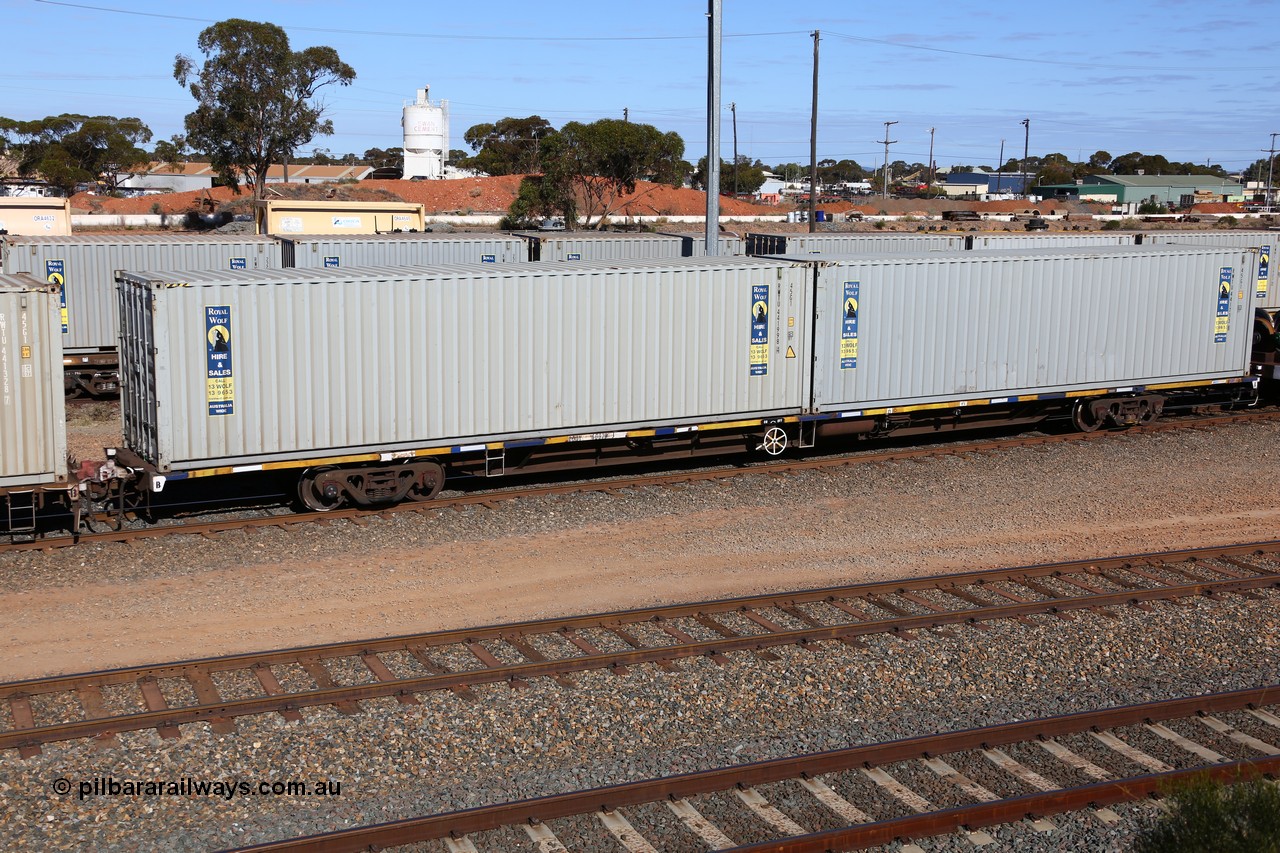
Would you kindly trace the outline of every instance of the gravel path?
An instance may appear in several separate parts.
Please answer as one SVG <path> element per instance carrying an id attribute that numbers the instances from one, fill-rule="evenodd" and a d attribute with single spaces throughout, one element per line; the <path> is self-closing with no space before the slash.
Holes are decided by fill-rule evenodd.
<path id="1" fill-rule="evenodd" d="M 865 465 L 784 477 L 752 476 L 676 489 L 642 489 L 616 497 L 602 493 L 542 499 L 430 515 L 400 514 L 386 520 L 224 534 L 208 540 L 189 536 L 0 557 L 0 680 L 201 656 L 641 606 L 962 570 L 1275 538 L 1280 511 L 1267 465 L 1280 441 L 1280 424 L 1252 424 L 1019 449 L 994 454 Z"/>
<path id="2" fill-rule="evenodd" d="M 868 466 L 782 478 L 746 477 L 721 485 L 529 501 L 460 513 L 201 539 L 179 537 L 141 544 L 0 557 L 0 677 L 10 678 L 297 644 L 893 577 L 1274 537 L 1279 510 L 1269 469 L 1280 426 L 1255 424 L 967 457 Z M 301 724 L 270 716 L 241 720 L 234 735 L 213 735 L 203 723 L 186 727 L 179 741 L 163 741 L 153 731 L 121 735 L 118 747 L 69 742 L 24 762 L 12 751 L 0 756 L 0 849 L 164 850 L 204 849 L 726 764 L 1117 704 L 1273 683 L 1280 669 L 1279 594 L 1157 606 L 1152 614 L 1121 610 L 1119 621 L 1092 614 L 918 635 L 913 641 L 871 637 L 866 649 L 783 650 L 779 663 L 734 654 L 723 668 L 708 660 L 686 662 L 676 674 L 639 666 L 624 677 L 585 673 L 571 692 L 539 679 L 528 690 L 476 687 L 477 703 L 432 693 L 417 706 L 371 700 L 357 717 L 326 708 L 304 710 Z M 338 796 L 77 796 L 82 784 L 100 777 L 129 780 L 337 781 Z M 1112 828 L 1084 816 L 1055 819 L 1061 833 L 1043 836 L 1018 828 L 996 834 L 1002 850 L 1122 849 L 1133 822 Z M 921 842 L 926 850 L 973 849 L 968 841 Z M 58 777 L 73 785 L 67 797 L 49 792 Z M 535 849 L 516 838 L 508 849 Z M 1130 810 L 1149 820 L 1151 806 Z"/>

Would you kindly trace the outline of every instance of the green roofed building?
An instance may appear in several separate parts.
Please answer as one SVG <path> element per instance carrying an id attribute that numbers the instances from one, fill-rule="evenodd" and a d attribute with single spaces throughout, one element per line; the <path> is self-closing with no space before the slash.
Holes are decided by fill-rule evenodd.
<path id="1" fill-rule="evenodd" d="M 1243 201 L 1243 187 L 1239 182 L 1210 175 L 1090 175 L 1075 183 L 1033 187 L 1030 192 L 1042 198 L 1093 200 L 1122 204 L 1140 204 L 1147 201 L 1153 201 L 1166 206 L 1187 207 L 1195 203 Z"/>

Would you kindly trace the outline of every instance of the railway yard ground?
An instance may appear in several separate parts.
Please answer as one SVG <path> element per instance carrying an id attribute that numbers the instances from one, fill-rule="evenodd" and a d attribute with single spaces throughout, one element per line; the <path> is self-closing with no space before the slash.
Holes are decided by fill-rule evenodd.
<path id="1" fill-rule="evenodd" d="M 407 513 L 351 521 L 0 555 L 0 677 L 3 681 L 268 649 L 973 570 L 1275 539 L 1280 513 L 1273 470 L 1280 423 L 1267 421 L 768 476 L 750 475 L 674 488 L 645 488 L 531 499 L 439 513 Z M 238 718 L 232 728 L 189 723 L 175 740 L 152 729 L 120 733 L 114 742 L 82 740 L 46 744 L 39 755 L 0 754 L 0 848 L 162 850 L 218 848 L 678 773 L 1117 705 L 1274 684 L 1280 668 L 1280 591 L 1265 590 L 1058 616 L 1043 616 L 817 645 L 689 658 L 667 668 L 651 665 L 573 674 L 570 687 L 549 678 L 472 687 L 470 699 L 445 690 L 419 694 L 415 705 L 391 697 L 364 700 L 357 714 L 327 706 Z M 1055 832 L 1037 833 L 1027 824 L 991 828 L 996 850 L 1120 850 L 1158 810 L 1145 804 L 1114 807 L 1119 823 L 1085 812 L 1054 817 Z M 322 780 L 341 783 L 339 796 L 80 796 L 85 781 L 106 780 Z M 71 439 L 87 452 L 109 438 L 112 407 L 92 404 L 71 418 Z M 877 818 L 896 813 L 885 789 L 867 783 L 860 806 Z M 974 849 L 972 839 L 951 835 L 916 842 L 924 851 Z M 580 850 L 616 850 L 583 831 Z M 509 850 L 539 849 L 531 840 L 511 836 Z M 736 843 L 756 841 L 727 818 Z M 299 669 L 277 673 L 283 682 L 308 677 Z M 52 792 L 58 779 L 70 780 L 69 796 Z M 334 670 L 337 682 L 369 677 Z M 897 778 L 919 780 L 912 770 L 894 767 Z M 223 699 L 236 699 L 236 685 L 222 684 Z"/>

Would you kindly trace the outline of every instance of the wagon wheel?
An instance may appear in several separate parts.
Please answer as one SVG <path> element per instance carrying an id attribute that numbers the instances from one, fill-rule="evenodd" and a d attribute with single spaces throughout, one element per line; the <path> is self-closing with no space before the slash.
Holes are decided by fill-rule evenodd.
<path id="1" fill-rule="evenodd" d="M 305 470 L 298 483 L 298 498 L 305 508 L 318 512 L 327 512 L 340 507 L 344 501 L 342 490 L 334 483 L 323 484 L 316 482 L 326 473 L 337 470 L 333 467 L 322 467 Z"/>
<path id="2" fill-rule="evenodd" d="M 431 462 L 429 463 L 420 463 L 415 466 L 419 471 L 418 480 L 409 490 L 406 495 L 409 500 L 416 501 L 428 501 L 433 499 L 439 494 L 443 487 L 445 479 L 445 473 L 443 467 L 437 463 Z"/>
<path id="3" fill-rule="evenodd" d="M 1088 401 L 1081 399 L 1075 402 L 1072 409 L 1071 420 L 1074 427 L 1080 432 L 1089 433 L 1097 431 L 1103 425 L 1103 420 L 1095 417 L 1093 410 Z"/>
<path id="4" fill-rule="evenodd" d="M 781 454 L 786 450 L 789 440 L 787 433 L 781 427 L 770 427 L 766 432 L 763 438 L 759 449 L 764 450 L 768 455 L 777 456 Z"/>

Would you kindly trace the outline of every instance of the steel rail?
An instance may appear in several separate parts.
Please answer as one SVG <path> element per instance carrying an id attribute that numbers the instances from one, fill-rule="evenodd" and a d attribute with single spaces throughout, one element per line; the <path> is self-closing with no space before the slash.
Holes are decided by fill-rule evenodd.
<path id="1" fill-rule="evenodd" d="M 1225 546 L 1211 546 L 1162 552 L 1145 552 L 1106 558 L 1055 562 L 890 580 L 806 590 L 724 598 L 686 604 L 664 605 L 567 617 L 560 617 L 388 637 L 283 648 L 264 653 L 252 652 L 54 676 L 0 683 L 0 700 L 16 693 L 31 695 L 69 690 L 81 686 L 105 686 L 127 683 L 145 677 L 163 678 L 179 677 L 194 668 L 214 672 L 230 671 L 264 664 L 289 663 L 305 657 L 323 659 L 355 656 L 365 652 L 401 651 L 411 644 L 432 647 L 481 640 L 502 640 L 508 637 L 558 633 L 567 630 L 619 627 L 706 614 L 722 614 L 787 605 L 815 603 L 915 591 L 939 590 L 1073 574 L 1091 574 L 1138 565 L 1166 564 L 1212 560 L 1226 557 L 1263 556 L 1280 552 L 1280 539 Z M 1273 574 L 1257 568 L 1259 578 L 1269 578 Z"/>
<path id="2" fill-rule="evenodd" d="M 660 801 L 704 795 L 739 787 L 749 787 L 977 749 L 984 749 L 1083 732 L 1273 705 L 1280 701 L 1280 684 L 1260 688 L 1140 704 L 912 738 L 809 755 L 760 762 L 421 817 L 239 848 L 244 853 L 280 853 L 305 850 L 317 853 L 346 853 L 466 835 L 523 823 L 542 822 Z M 996 819 L 1006 813 L 1016 819 L 1053 807 L 1054 798 L 1071 789 L 986 803 L 972 814 L 972 821 L 1007 822 Z M 865 846 L 890 841 L 927 826 L 927 821 L 913 829 L 900 823 L 906 818 L 881 824 L 896 824 L 897 833 L 881 840 L 873 823 L 832 832 L 869 832 Z M 1274 772 L 1280 756 L 1239 763 Z M 758 850 L 825 850 L 829 848 L 759 846 Z M 1136 778 L 1157 786 L 1161 774 Z M 970 816 L 953 813 L 945 824 Z M 1087 794 L 1074 794 L 1088 804 Z M 1091 784 L 1084 789 L 1105 789 Z"/>
<path id="3" fill-rule="evenodd" d="M 896 840 L 931 837 L 963 829 L 971 830 L 1016 822 L 1028 817 L 1039 817 L 1134 801 L 1164 794 L 1181 783 L 1199 777 L 1226 784 L 1259 775 L 1273 777 L 1280 773 L 1280 757 L 1272 756 L 1145 775 L 970 805 L 862 825 L 820 832 L 794 838 L 734 847 L 732 853 L 826 853 L 833 850 L 857 850 L 890 843 Z"/>
<path id="4" fill-rule="evenodd" d="M 299 512 L 224 521 L 184 523 L 56 536 L 17 542 L 0 542 L 0 553 L 55 549 L 85 544 L 117 543 L 175 535 L 205 535 L 231 531 L 300 525 L 394 515 L 403 512 L 427 513 L 478 505 L 492 508 L 494 504 L 517 499 L 594 492 L 612 493 L 624 489 L 674 485 L 729 479 L 742 476 L 785 473 L 855 465 L 992 452 L 1028 446 L 1106 440 L 1127 436 L 1280 418 L 1280 412 L 1268 410 L 1216 416 L 1185 421 L 1158 422 L 1121 430 L 1014 437 L 913 447 L 771 463 L 759 462 L 743 467 L 650 475 L 485 492 L 418 503 L 412 502 L 369 508 L 352 507 L 323 512 Z"/>
<path id="5" fill-rule="evenodd" d="M 1034 615 L 1058 613 L 1168 599 L 1280 587 L 1280 573 L 1263 573 L 1256 576 L 1016 603 L 841 624 L 681 642 L 663 646 L 497 666 L 410 678 L 389 678 L 357 685 L 324 687 L 313 690 L 81 720 L 45 726 L 22 727 L 0 732 L 0 748 L 30 749 L 43 743 L 273 712 L 283 712 L 321 705 L 336 705 L 383 697 L 406 697 L 428 691 L 488 684 L 513 683 L 536 677 L 561 677 L 574 673 L 745 651 L 759 651 L 786 645 L 806 646 L 818 642 Z M 0 686 L 10 702 L 31 695 L 39 680 Z M 83 676 L 62 677 L 60 693 L 100 682 L 83 681 Z M 278 653 L 268 653 L 272 663 L 295 662 L 315 656 L 293 652 L 281 659 Z M 263 657 L 239 655 L 237 669 L 262 666 Z M 187 666 L 174 675 L 211 671 L 207 664 Z M 676 609 L 685 614 L 705 613 L 705 607 L 681 606 Z M 368 643 L 347 644 L 352 656 L 360 655 Z M 792 598 L 785 596 L 755 598 L 760 604 Z M 448 632 L 461 637 L 471 637 L 473 632 Z M 46 685 L 59 682 L 58 678 L 43 680 Z"/>

